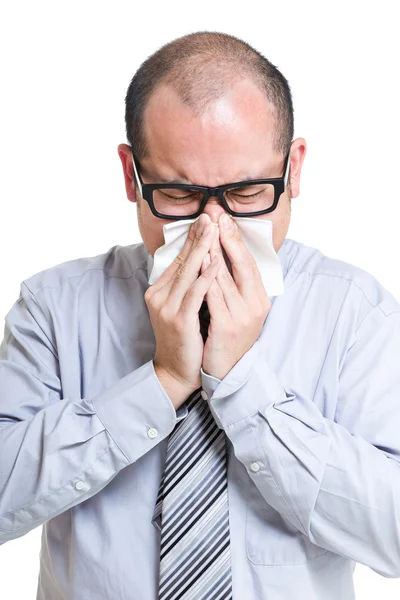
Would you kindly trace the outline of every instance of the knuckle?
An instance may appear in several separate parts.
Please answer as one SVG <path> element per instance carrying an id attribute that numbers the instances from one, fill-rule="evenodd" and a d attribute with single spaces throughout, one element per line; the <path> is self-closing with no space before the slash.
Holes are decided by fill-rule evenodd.
<path id="1" fill-rule="evenodd" d="M 173 263 L 179 267 L 185 262 L 185 260 L 183 256 L 179 253 L 174 259 Z"/>
<path id="2" fill-rule="evenodd" d="M 176 318 L 173 318 L 169 323 L 170 327 L 174 333 L 179 334 L 181 331 L 181 321 Z"/>
<path id="3" fill-rule="evenodd" d="M 181 305 L 181 310 L 184 315 L 189 311 L 189 304 L 191 300 L 196 294 L 196 288 L 195 286 L 191 286 L 186 292 L 184 300 Z"/>
<path id="4" fill-rule="evenodd" d="M 166 324 L 169 323 L 171 316 L 168 307 L 165 307 L 165 306 L 160 309 L 158 316 L 159 319 L 162 324 Z"/>
<path id="5" fill-rule="evenodd" d="M 221 295 L 221 293 L 218 287 L 214 285 L 211 285 L 211 286 L 208 293 L 213 297 L 216 299 L 220 299 Z M 223 322 L 221 321 L 220 321 L 221 323 Z"/>
<path id="6" fill-rule="evenodd" d="M 189 230 L 188 237 L 188 238 L 192 243 L 196 238 L 197 230 L 198 228 L 193 226 L 194 224 L 192 226 Z"/>
<path id="7" fill-rule="evenodd" d="M 246 267 L 252 271 L 254 272 L 257 269 L 256 262 L 253 256 L 249 253 L 246 260 Z"/>
<path id="8" fill-rule="evenodd" d="M 229 239 L 229 241 L 234 243 L 236 244 L 240 244 L 244 243 L 237 229 L 232 229 L 234 230 L 229 229 L 228 231 L 225 231 L 225 237 Z"/>
<path id="9" fill-rule="evenodd" d="M 237 287 L 232 276 L 229 272 L 228 270 L 225 270 L 220 276 L 226 286 L 229 287 L 231 293 L 236 294 L 237 292 Z"/>
<path id="10" fill-rule="evenodd" d="M 212 243 L 208 237 L 209 236 L 205 235 L 201 237 L 198 242 L 198 247 L 202 249 L 203 252 L 205 248 L 206 249 L 208 250 L 211 247 Z"/>
<path id="11" fill-rule="evenodd" d="M 222 248 L 220 244 L 217 239 L 213 240 L 217 243 L 214 243 L 213 248 L 214 253 L 220 256 L 222 256 Z"/>
<path id="12" fill-rule="evenodd" d="M 179 333 L 181 329 L 181 322 L 177 315 L 171 312 L 171 311 L 168 307 L 164 307 L 160 309 L 158 316 L 159 320 L 162 327 L 168 328 L 168 330 L 174 334 Z"/>
<path id="13" fill-rule="evenodd" d="M 260 310 L 256 310 L 253 314 L 254 314 L 254 320 L 257 321 L 261 321 L 265 319 L 266 315 L 265 311 L 261 309 L 258 309 Z"/>
<path id="14" fill-rule="evenodd" d="M 198 226 L 195 232 L 195 239 L 198 243 L 200 242 L 204 239 L 203 232 L 203 228 L 204 227 Z"/>
<path id="15" fill-rule="evenodd" d="M 267 298 L 266 302 L 260 302 L 259 306 L 257 307 L 257 311 L 256 311 L 259 318 L 266 318 L 269 312 L 272 305 L 270 300 L 271 299 Z"/>
<path id="16" fill-rule="evenodd" d="M 150 301 L 153 296 L 152 289 L 150 286 L 145 292 L 144 294 L 144 298 L 147 305 L 149 301 Z"/>
<path id="17" fill-rule="evenodd" d="M 203 237 L 204 225 L 204 220 L 200 219 L 197 224 L 197 226 L 193 231 L 194 240 L 197 245 L 200 241 L 201 241 L 204 236 Z"/>
<path id="18" fill-rule="evenodd" d="M 224 328 L 224 332 L 230 343 L 233 343 L 236 339 L 237 332 L 236 331 L 232 326 L 230 322 L 227 322 Z"/>
<path id="19" fill-rule="evenodd" d="M 156 307 L 156 297 L 157 299 L 156 292 L 158 290 L 155 290 L 151 288 L 150 288 L 145 292 L 144 297 L 144 299 L 146 304 L 149 309 L 151 308 L 152 309 Z"/>
<path id="20" fill-rule="evenodd" d="M 215 277 L 216 273 L 212 268 L 209 268 L 209 264 L 204 271 L 200 274 L 200 277 L 203 277 L 203 279 L 209 279 Z M 211 260 L 210 263 L 211 265 Z"/>
<path id="21" fill-rule="evenodd" d="M 242 327 L 247 329 L 248 328 L 249 328 L 251 324 L 251 320 L 247 315 L 243 315 L 242 320 Z"/>
<path id="22" fill-rule="evenodd" d="M 181 280 L 186 278 L 188 273 L 188 270 L 186 262 L 182 262 L 178 268 L 175 274 L 175 277 L 177 280 Z"/>

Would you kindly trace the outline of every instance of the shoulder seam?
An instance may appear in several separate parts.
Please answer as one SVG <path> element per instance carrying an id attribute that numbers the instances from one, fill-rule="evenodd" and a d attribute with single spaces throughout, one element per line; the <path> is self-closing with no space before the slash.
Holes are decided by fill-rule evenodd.
<path id="1" fill-rule="evenodd" d="M 44 288 L 56 289 L 62 286 L 66 282 L 74 278 L 81 277 L 87 273 L 91 271 L 101 271 L 104 273 L 104 268 L 92 268 L 85 270 L 82 274 L 76 275 L 72 275 L 63 280 L 60 284 L 52 286 L 53 285 L 44 285 L 39 289 L 38 289 L 36 293 L 41 292 Z M 130 276 L 124 277 L 116 275 L 111 275 L 104 278 L 107 280 L 113 278 L 124 279 L 128 279 L 132 278 L 135 272 L 139 270 L 146 271 L 146 267 L 136 267 L 132 272 Z M 33 296 L 35 296 L 34 292 L 32 292 L 26 283 L 26 279 L 22 283 L 26 286 Z"/>
<path id="2" fill-rule="evenodd" d="M 20 286 L 24 285 L 31 295 L 34 301 L 37 305 L 44 316 L 45 318 L 47 323 L 48 323 L 46 313 L 35 294 L 32 291 L 27 284 L 23 281 Z M 54 350 L 53 354 L 58 361 L 58 351 L 56 347 L 54 345 L 52 341 L 44 330 L 39 323 L 35 320 L 38 326 L 41 330 L 43 334 L 46 338 L 51 346 Z"/>
<path id="3" fill-rule="evenodd" d="M 305 273 L 311 276 L 318 275 L 322 275 L 330 277 L 334 277 L 348 281 L 354 285 L 361 291 L 365 298 L 372 308 L 378 308 L 382 313 L 386 317 L 391 316 L 389 315 L 400 313 L 400 310 L 394 310 L 388 314 L 384 312 L 379 305 L 371 303 L 365 292 L 353 279 L 346 277 L 338 275 L 328 273 L 320 272 L 311 273 L 311 272 L 307 270 L 299 271 L 296 267 L 292 265 L 292 267 L 298 274 Z"/>

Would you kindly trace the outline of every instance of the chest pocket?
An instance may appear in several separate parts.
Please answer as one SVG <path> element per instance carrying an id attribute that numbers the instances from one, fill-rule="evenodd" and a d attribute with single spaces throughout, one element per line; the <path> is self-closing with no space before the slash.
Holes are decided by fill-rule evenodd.
<path id="1" fill-rule="evenodd" d="M 287 566 L 305 563 L 329 551 L 310 542 L 309 538 L 303 534 L 282 517 L 277 511 L 265 502 L 260 493 L 254 486 L 249 486 L 248 492 L 251 498 L 247 505 L 245 531 L 247 556 L 251 562 L 258 565 L 273 566 Z"/>

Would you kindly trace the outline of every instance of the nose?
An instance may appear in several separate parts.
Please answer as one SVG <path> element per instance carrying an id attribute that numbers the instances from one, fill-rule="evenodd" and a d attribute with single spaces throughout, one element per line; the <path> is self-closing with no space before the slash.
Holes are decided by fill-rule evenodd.
<path id="1" fill-rule="evenodd" d="M 217 196 L 213 195 L 215 196 L 210 196 L 204 209 L 203 212 L 207 214 L 210 218 L 213 223 L 218 223 L 220 216 L 224 213 L 228 213 L 220 202 Z"/>

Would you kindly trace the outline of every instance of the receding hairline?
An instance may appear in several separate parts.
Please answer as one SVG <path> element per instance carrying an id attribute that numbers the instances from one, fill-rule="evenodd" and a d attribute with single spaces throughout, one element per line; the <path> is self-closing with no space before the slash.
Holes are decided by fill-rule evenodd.
<path id="1" fill-rule="evenodd" d="M 213 77 L 214 73 L 211 66 L 208 71 L 209 77 L 207 78 L 205 72 L 203 75 L 204 82 L 194 81 L 190 81 L 190 86 L 187 85 L 189 77 L 182 78 L 180 73 L 171 72 L 155 86 L 147 100 L 144 112 L 145 113 L 155 95 L 165 90 L 173 90 L 184 106 L 188 107 L 195 117 L 201 117 L 208 111 L 211 106 L 230 91 L 240 82 L 248 82 L 254 85 L 254 88 L 259 91 L 275 120 L 276 117 L 276 107 L 270 100 L 259 81 L 249 73 L 242 70 L 231 73 L 228 71 L 218 79 Z"/>
<path id="2" fill-rule="evenodd" d="M 244 41 L 229 35 L 216 32 L 197 32 L 174 40 L 161 48 L 145 61 L 135 75 L 127 92 L 126 124 L 128 139 L 132 144 L 137 141 L 135 154 L 139 159 L 144 157 L 147 151 L 143 123 L 143 117 L 151 96 L 164 84 L 173 88 L 183 102 L 197 115 L 201 115 L 237 81 L 244 78 L 251 80 L 264 96 L 273 116 L 273 145 L 275 151 L 285 153 L 290 145 L 293 133 L 293 109 L 289 84 L 279 70 L 256 50 Z"/>

